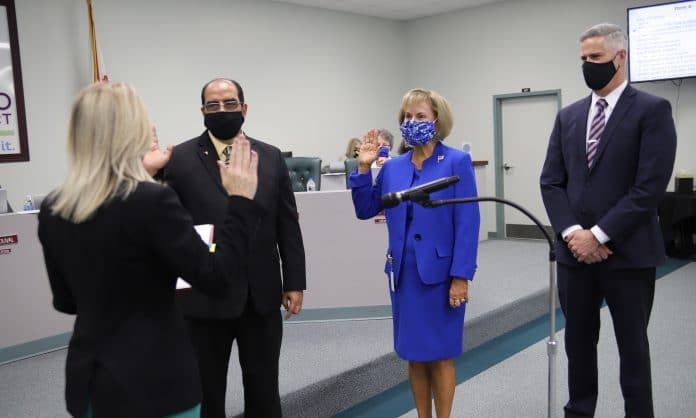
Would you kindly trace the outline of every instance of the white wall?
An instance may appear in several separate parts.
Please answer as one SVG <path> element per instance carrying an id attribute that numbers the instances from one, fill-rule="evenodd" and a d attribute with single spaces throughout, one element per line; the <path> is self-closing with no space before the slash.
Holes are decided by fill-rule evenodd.
<path id="1" fill-rule="evenodd" d="M 408 73 L 408 85 L 423 85 L 439 91 L 449 99 L 455 114 L 455 126 L 448 142 L 457 147 L 464 141 L 471 142 L 473 159 L 488 160 L 486 189 L 492 195 L 495 189 L 493 109 L 492 99 L 495 95 L 520 92 L 522 88 L 529 87 L 534 91 L 561 89 L 563 107 L 589 94 L 582 77 L 578 38 L 586 28 L 604 21 L 626 26 L 626 8 L 655 3 L 657 1 L 603 0 L 572 1 L 568 0 L 527 0 L 523 1 L 508 1 L 409 22 L 406 40 L 407 49 L 427 59 L 413 60 Z M 643 83 L 634 85 L 640 89 L 665 97 L 672 102 L 678 133 L 678 153 L 675 169 L 684 168 L 696 174 L 696 79 L 687 79 L 682 84 L 678 106 L 676 106 L 677 87 L 670 82 Z M 494 206 L 482 207 L 484 226 L 489 231 L 495 231 Z M 529 184 L 529 193 L 539 193 L 538 184 Z M 548 135 L 538 140 L 548 142 Z M 515 156 L 516 161 L 523 160 L 523 156 Z"/>
<path id="2" fill-rule="evenodd" d="M 219 76 L 232 77 L 242 82 L 249 108 L 245 132 L 299 155 L 319 155 L 327 161 L 337 159 L 344 151 L 349 138 L 361 135 L 371 127 L 385 127 L 396 132 L 398 104 L 405 86 L 405 74 L 401 69 L 404 31 L 402 23 L 338 12 L 258 0 L 207 0 L 186 2 L 162 0 L 94 1 L 96 27 L 104 62 L 110 79 L 134 84 L 147 104 L 162 142 L 178 143 L 200 134 L 204 129 L 200 112 L 200 89 L 206 81 Z M 84 0 L 23 0 L 16 2 L 31 159 L 28 163 L 0 163 L 0 183 L 9 190 L 11 204 L 20 210 L 24 194 L 45 193 L 61 181 L 66 169 L 64 138 L 70 104 L 78 90 L 91 82 L 91 72 L 86 8 Z"/>
<path id="3" fill-rule="evenodd" d="M 386 127 L 398 135 L 396 115 L 403 91 L 418 85 L 439 90 L 453 105 L 456 126 L 448 143 L 458 147 L 463 141 L 472 142 L 474 159 L 490 160 L 486 177 L 488 194 L 494 193 L 492 96 L 517 91 L 526 86 L 534 90 L 561 89 L 564 106 L 588 93 L 581 76 L 577 37 L 586 27 L 604 20 L 626 25 L 626 8 L 653 3 L 648 1 L 513 0 L 408 22 L 398 22 L 262 0 L 204 0 L 183 2 L 163 0 L 95 1 L 95 17 L 102 54 L 111 80 L 132 82 L 146 101 L 163 142 L 178 143 L 203 131 L 199 93 L 203 82 L 221 75 L 241 80 L 250 106 L 245 131 L 298 155 L 318 155 L 327 160 L 335 159 L 344 151 L 347 140 L 373 126 Z M 16 2 L 31 157 L 30 163 L 0 163 L 0 183 L 9 189 L 12 206 L 20 207 L 23 193 L 43 193 L 57 184 L 65 173 L 64 134 L 68 111 L 75 93 L 91 79 L 85 2 L 80 0 L 24 0 Z M 676 106 L 677 88 L 670 82 L 641 84 L 637 87 L 670 99 L 675 109 L 679 139 L 677 167 L 696 171 L 696 79 L 684 80 Z M 494 230 L 494 218 L 485 212 L 485 229 Z M 530 193 L 538 193 L 537 184 L 530 184 Z"/>

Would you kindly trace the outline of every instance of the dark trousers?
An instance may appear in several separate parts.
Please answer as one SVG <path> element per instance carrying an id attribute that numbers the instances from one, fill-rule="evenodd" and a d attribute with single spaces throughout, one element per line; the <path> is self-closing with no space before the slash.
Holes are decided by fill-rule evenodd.
<path id="1" fill-rule="evenodd" d="M 211 319 L 189 318 L 188 323 L 195 352 L 198 360 L 203 394 L 201 409 L 201 418 L 225 418 L 225 400 L 228 368 L 232 344 L 236 339 L 238 348 L 244 391 L 244 416 L 248 418 L 282 418 L 278 384 L 278 368 L 282 334 L 282 321 L 280 311 L 261 316 L 248 307 L 241 317 L 236 319 Z"/>
<path id="2" fill-rule="evenodd" d="M 620 358 L 620 382 L 625 404 L 625 417 L 654 417 L 653 409 L 650 359 L 647 329 L 654 298 L 655 282 L 655 268 L 622 270 L 610 270 L 599 264 L 574 267 L 558 264 L 558 287 L 561 306 L 566 318 L 565 343 L 568 365 L 569 400 L 564 409 L 566 417 L 594 417 L 598 393 L 597 346 L 599 338 L 601 304 L 605 299 L 611 315 Z"/>

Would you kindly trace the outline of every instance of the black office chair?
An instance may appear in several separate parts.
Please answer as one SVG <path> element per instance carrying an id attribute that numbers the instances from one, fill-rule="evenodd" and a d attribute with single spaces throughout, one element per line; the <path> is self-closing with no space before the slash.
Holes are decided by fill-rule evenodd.
<path id="1" fill-rule="evenodd" d="M 349 182 L 349 178 L 350 174 L 354 172 L 357 169 L 358 165 L 358 161 L 355 157 L 351 159 L 347 159 L 344 161 L 345 173 L 346 189 L 350 189 Z"/>
<path id="2" fill-rule="evenodd" d="M 317 157 L 291 157 L 285 159 L 289 172 L 291 184 L 294 192 L 307 191 L 307 181 L 311 178 L 315 184 L 315 190 L 320 190 L 321 186 L 321 166 L 322 160 Z"/>

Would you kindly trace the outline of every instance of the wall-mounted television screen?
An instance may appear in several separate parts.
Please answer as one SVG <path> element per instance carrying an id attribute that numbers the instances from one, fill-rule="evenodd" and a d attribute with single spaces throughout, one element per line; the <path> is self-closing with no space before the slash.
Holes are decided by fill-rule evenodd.
<path id="1" fill-rule="evenodd" d="M 627 9 L 629 53 L 628 55 L 629 77 L 630 82 L 641 82 L 696 77 L 696 1 L 679 1 L 674 2 Z"/>

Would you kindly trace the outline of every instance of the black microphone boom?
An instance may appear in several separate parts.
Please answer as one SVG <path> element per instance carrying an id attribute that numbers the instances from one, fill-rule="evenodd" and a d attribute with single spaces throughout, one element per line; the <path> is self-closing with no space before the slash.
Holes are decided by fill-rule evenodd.
<path id="1" fill-rule="evenodd" d="M 396 206 L 405 201 L 412 201 L 417 203 L 429 200 L 429 194 L 436 191 L 443 189 L 451 185 L 456 183 L 460 180 L 459 176 L 455 176 L 445 177 L 411 188 L 398 192 L 391 192 L 386 194 L 381 197 L 381 203 L 384 208 L 391 208 Z"/>

